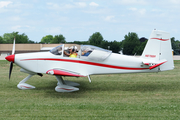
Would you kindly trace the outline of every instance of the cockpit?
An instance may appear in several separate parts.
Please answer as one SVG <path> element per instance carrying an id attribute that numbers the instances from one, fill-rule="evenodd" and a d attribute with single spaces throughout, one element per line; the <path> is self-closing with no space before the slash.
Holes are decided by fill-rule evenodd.
<path id="1" fill-rule="evenodd" d="M 77 57 L 75 58 L 86 59 L 84 60 L 100 61 L 104 61 L 112 52 L 112 51 L 100 48 L 101 47 L 98 47 L 90 45 L 75 45 L 72 47 L 76 46 L 77 50 L 76 49 Z M 64 44 L 60 45 L 56 47 L 49 51 L 52 53 L 52 54 L 61 56 L 62 57 L 69 57 L 65 55 L 64 52 L 69 52 L 69 49 L 73 46 L 67 45 L 69 44 L 65 45 Z"/>
<path id="2" fill-rule="evenodd" d="M 62 55 L 63 45 L 64 47 L 63 43 L 62 45 L 60 45 L 50 50 L 51 53 L 55 55 Z"/>

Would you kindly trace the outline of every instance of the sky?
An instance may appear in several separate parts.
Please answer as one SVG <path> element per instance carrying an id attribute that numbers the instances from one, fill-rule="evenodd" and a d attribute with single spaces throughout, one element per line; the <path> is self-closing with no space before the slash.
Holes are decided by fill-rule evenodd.
<path id="1" fill-rule="evenodd" d="M 5 33 L 19 32 L 19 34 L 25 33 L 29 39 L 36 42 L 40 42 L 42 38 L 47 35 L 53 35 L 53 36 L 61 34 L 65 37 L 67 42 L 80 41 L 87 41 L 92 34 L 96 32 L 100 32 L 104 39 L 108 41 L 122 41 L 129 32 L 133 32 L 137 33 L 139 38 L 144 37 L 149 38 L 150 35 L 153 29 L 162 30 L 170 33 L 171 37 L 175 37 L 176 40 L 180 40 L 180 0 L 0 0 L 0 37 Z"/>

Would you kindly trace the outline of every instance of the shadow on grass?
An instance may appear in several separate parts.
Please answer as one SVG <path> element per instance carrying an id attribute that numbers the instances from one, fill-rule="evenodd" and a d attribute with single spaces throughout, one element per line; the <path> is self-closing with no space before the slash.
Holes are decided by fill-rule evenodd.
<path id="1" fill-rule="evenodd" d="M 170 90 L 180 90 L 180 81 L 178 82 L 173 82 L 175 81 L 167 83 L 145 82 L 138 82 L 130 83 L 122 82 L 124 83 L 118 82 L 113 82 L 101 83 L 97 83 L 91 87 L 91 86 L 88 88 L 83 87 L 85 86 L 81 86 L 81 88 L 88 91 L 88 90 L 92 90 L 97 92 L 100 91 L 137 91 L 144 92 L 153 91 Z"/>
<path id="2" fill-rule="evenodd" d="M 111 82 L 109 81 L 101 82 L 95 81 L 91 83 L 88 82 L 83 80 L 79 81 L 77 80 L 72 82 L 76 82 L 80 84 L 81 85 L 77 87 L 81 90 L 75 92 L 67 93 L 59 93 L 55 91 L 55 86 L 56 88 L 57 82 L 55 81 L 49 81 L 47 85 L 43 86 L 40 86 L 35 89 L 38 91 L 44 91 L 46 97 L 66 98 L 76 98 L 85 97 L 87 94 L 88 93 L 90 94 L 104 92 L 110 92 L 110 93 L 119 91 L 123 92 L 121 91 L 138 92 L 136 91 L 144 93 L 142 92 L 165 91 L 179 91 L 180 89 L 180 81 L 158 82 L 160 81 L 154 82 L 149 81 L 141 82 L 127 82 L 115 81 Z"/>

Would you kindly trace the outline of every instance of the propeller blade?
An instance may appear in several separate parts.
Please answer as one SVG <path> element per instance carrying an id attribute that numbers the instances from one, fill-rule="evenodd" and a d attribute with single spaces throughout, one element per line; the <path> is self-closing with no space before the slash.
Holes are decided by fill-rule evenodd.
<path id="1" fill-rule="evenodd" d="M 13 64 L 12 60 L 10 64 L 9 75 L 9 79 L 10 81 L 11 73 L 13 68 Z"/>
<path id="2" fill-rule="evenodd" d="M 14 38 L 13 47 L 12 52 L 12 56 L 15 52 L 15 36 Z"/>

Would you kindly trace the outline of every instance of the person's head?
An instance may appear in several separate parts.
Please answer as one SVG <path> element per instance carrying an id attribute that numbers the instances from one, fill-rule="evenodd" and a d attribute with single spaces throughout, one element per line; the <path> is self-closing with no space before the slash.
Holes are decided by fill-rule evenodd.
<path id="1" fill-rule="evenodd" d="M 77 51 L 77 47 L 75 46 L 71 46 L 69 49 L 70 52 L 72 53 Z"/>

